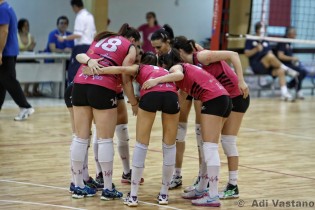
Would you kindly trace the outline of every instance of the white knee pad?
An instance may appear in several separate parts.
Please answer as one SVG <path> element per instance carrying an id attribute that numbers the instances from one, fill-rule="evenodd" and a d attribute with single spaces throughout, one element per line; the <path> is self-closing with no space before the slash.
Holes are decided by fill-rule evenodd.
<path id="1" fill-rule="evenodd" d="M 176 139 L 177 142 L 184 142 L 185 140 L 186 135 L 187 131 L 187 123 L 183 123 L 181 121 L 178 125 L 178 127 Z"/>
<path id="2" fill-rule="evenodd" d="M 88 144 L 88 139 L 83 139 L 76 137 L 75 137 L 72 142 L 71 151 L 71 160 L 74 161 L 84 161 L 87 150 Z"/>
<path id="3" fill-rule="evenodd" d="M 117 137 L 117 145 L 118 147 L 123 146 L 128 146 L 129 144 L 129 136 L 127 124 L 121 124 L 116 126 L 115 133 Z"/>
<path id="4" fill-rule="evenodd" d="M 166 145 L 164 142 L 163 144 L 163 164 L 166 166 L 171 166 L 175 165 L 176 155 L 176 144 L 170 145 Z"/>
<path id="5" fill-rule="evenodd" d="M 148 146 L 140 143 L 138 142 L 136 142 L 133 155 L 132 166 L 139 168 L 144 168 L 145 164 L 144 164 L 145 162 Z"/>
<path id="6" fill-rule="evenodd" d="M 109 162 L 113 161 L 114 157 L 114 156 L 113 139 L 99 139 L 98 142 L 98 160 L 100 163 L 105 162 Z"/>
<path id="7" fill-rule="evenodd" d="M 220 166 L 220 158 L 218 148 L 218 144 L 209 142 L 204 142 L 203 147 L 205 161 L 208 167 L 209 166 Z"/>
<path id="8" fill-rule="evenodd" d="M 224 152 L 227 157 L 239 156 L 237 148 L 236 141 L 237 137 L 236 136 L 228 135 L 221 135 L 221 142 Z"/>

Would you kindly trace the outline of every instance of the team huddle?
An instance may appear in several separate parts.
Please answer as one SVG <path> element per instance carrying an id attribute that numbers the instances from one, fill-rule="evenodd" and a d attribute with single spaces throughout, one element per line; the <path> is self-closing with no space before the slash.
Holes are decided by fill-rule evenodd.
<path id="1" fill-rule="evenodd" d="M 131 184 L 130 192 L 122 199 L 127 206 L 137 206 L 139 185 L 144 183 L 142 176 L 152 128 L 157 111 L 161 111 L 163 133 L 161 137 L 163 144 L 163 154 L 162 183 L 160 191 L 157 195 L 157 202 L 162 205 L 169 204 L 169 191 L 182 185 L 181 169 L 184 151 L 188 117 L 193 102 L 196 113 L 196 122 L 195 127 L 199 158 L 199 169 L 198 178 L 195 183 L 185 189 L 181 196 L 185 199 L 191 199 L 192 205 L 220 207 L 220 199 L 239 198 L 239 192 L 237 184 L 238 174 L 238 153 L 236 143 L 237 135 L 244 115 L 250 103 L 248 86 L 244 81 L 241 63 L 237 53 L 230 51 L 215 51 L 205 50 L 199 45 L 183 36 L 174 37 L 171 27 L 167 25 L 153 33 L 151 37 L 151 43 L 156 52 L 140 52 L 140 32 L 125 23 L 117 33 L 105 31 L 96 35 L 93 42 L 87 52 L 79 54 L 75 57 L 81 65 L 77 71 L 72 85 L 68 89 L 66 95 L 67 106 L 73 110 L 73 140 L 70 148 L 72 179 L 70 189 L 73 198 L 80 198 L 94 196 L 98 190 L 102 190 L 101 200 L 121 199 L 123 195 L 112 182 L 114 153 L 113 142 L 114 133 L 116 133 L 118 150 L 123 166 L 122 182 Z M 136 140 L 130 167 L 128 123 L 127 111 L 124 94 L 128 97 L 133 114 L 137 116 L 136 129 Z M 220 140 L 227 159 L 229 171 L 229 179 L 225 189 L 221 192 L 218 191 L 220 160 L 218 146 Z M 95 180 L 89 176 L 87 169 L 87 160 L 91 131 L 93 126 L 93 147 L 97 171 Z M 140 85 L 140 96 L 135 95 L 133 86 L 134 80 Z M 235 72 L 226 62 L 232 62 Z"/>

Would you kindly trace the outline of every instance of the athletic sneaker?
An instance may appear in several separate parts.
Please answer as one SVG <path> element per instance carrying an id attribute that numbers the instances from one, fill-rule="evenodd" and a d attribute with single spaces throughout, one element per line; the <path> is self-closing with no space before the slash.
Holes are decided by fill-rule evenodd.
<path id="1" fill-rule="evenodd" d="M 238 187 L 237 185 L 233 185 L 229 183 L 228 183 L 223 191 L 224 192 L 219 193 L 220 200 L 221 199 L 228 199 L 239 198 L 239 192 Z"/>
<path id="2" fill-rule="evenodd" d="M 69 192 L 72 193 L 73 193 L 75 189 L 75 186 L 73 182 L 70 183 Z"/>
<path id="3" fill-rule="evenodd" d="M 105 200 L 106 201 L 111 200 L 118 199 L 122 198 L 123 195 L 124 194 L 118 191 L 114 188 L 111 190 L 107 189 L 103 189 L 102 191 L 101 200 Z"/>
<path id="4" fill-rule="evenodd" d="M 130 207 L 134 207 L 138 206 L 138 200 L 137 196 L 130 196 L 130 192 L 128 193 L 126 198 L 124 198 L 124 204 L 129 206 Z"/>
<path id="5" fill-rule="evenodd" d="M 85 184 L 91 188 L 95 189 L 100 191 L 101 190 L 104 188 L 104 184 L 103 183 L 99 183 L 96 181 L 91 177 L 90 176 L 88 181 L 84 181 Z"/>
<path id="6" fill-rule="evenodd" d="M 76 187 L 75 188 L 73 193 L 72 198 L 76 198 L 78 199 L 86 197 L 91 197 L 95 195 L 96 194 L 96 190 L 94 189 L 89 187 L 89 185 L 88 187 L 86 184 L 84 188 Z"/>
<path id="7" fill-rule="evenodd" d="M 182 176 L 173 175 L 170 186 L 169 187 L 170 190 L 175 189 L 181 186 L 182 184 Z"/>
<path id="8" fill-rule="evenodd" d="M 198 184 L 200 180 L 200 176 L 198 176 L 193 184 L 193 185 L 186 187 L 184 190 L 185 193 L 195 190 L 197 185 L 198 185 Z M 209 188 L 209 183 L 208 181 L 207 188 Z"/>
<path id="9" fill-rule="evenodd" d="M 14 119 L 16 121 L 21 121 L 26 119 L 32 114 L 35 112 L 34 108 L 30 107 L 32 108 L 20 108 L 20 112 L 19 113 Z"/>
<path id="10" fill-rule="evenodd" d="M 196 189 L 195 189 L 192 191 L 182 193 L 182 198 L 187 199 L 195 199 L 203 197 L 206 193 L 207 195 L 208 190 L 203 190 L 205 191 L 200 192 Z"/>
<path id="11" fill-rule="evenodd" d="M 192 200 L 192 205 L 200 206 L 215 207 L 219 207 L 221 206 L 219 198 L 219 196 L 214 197 L 212 198 L 207 194 L 202 197 L 198 199 Z"/>
<path id="12" fill-rule="evenodd" d="M 102 172 L 101 172 L 96 176 L 95 181 L 101 184 L 103 184 L 104 183 L 103 176 Z"/>
<path id="13" fill-rule="evenodd" d="M 131 177 L 132 171 L 130 168 L 130 172 L 126 174 L 124 174 L 124 171 L 122 175 L 121 183 L 131 183 Z M 143 184 L 144 183 L 144 179 L 142 178 L 141 177 L 140 184 Z"/>
<path id="14" fill-rule="evenodd" d="M 168 203 L 168 195 L 164 194 L 159 194 L 157 197 L 157 202 L 161 205 L 167 205 Z"/>
<path id="15" fill-rule="evenodd" d="M 294 102 L 295 100 L 290 93 L 285 93 L 287 94 L 282 94 L 281 99 L 282 100 L 290 102 Z"/>

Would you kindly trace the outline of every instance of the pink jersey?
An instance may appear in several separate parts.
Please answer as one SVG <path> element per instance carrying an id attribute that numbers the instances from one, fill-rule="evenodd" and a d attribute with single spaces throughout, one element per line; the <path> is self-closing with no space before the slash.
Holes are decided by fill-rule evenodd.
<path id="1" fill-rule="evenodd" d="M 223 95 L 229 95 L 229 94 L 219 82 L 210 74 L 199 67 L 191 64 L 185 63 L 186 64 L 181 64 L 183 68 L 183 72 L 184 76 L 183 80 L 176 82 L 176 85 L 182 90 L 190 95 L 194 98 L 203 102 L 216 98 Z"/>
<path id="2" fill-rule="evenodd" d="M 163 76 L 169 74 L 169 72 L 165 69 L 161 67 L 149 65 L 140 65 L 139 67 L 138 74 L 136 78 L 136 81 L 142 86 L 143 83 L 148 80 Z M 147 90 L 141 89 L 140 91 L 140 95 L 141 97 L 147 93 L 152 92 L 165 92 L 169 91 L 177 93 L 177 89 L 175 83 L 171 82 L 167 83 L 162 83 L 157 85 L 152 88 Z"/>
<path id="3" fill-rule="evenodd" d="M 231 98 L 237 97 L 237 96 L 241 95 L 241 93 L 238 87 L 238 78 L 236 74 L 235 73 L 225 61 L 220 61 L 206 65 L 201 64 L 197 58 L 198 51 L 197 53 L 193 53 L 193 64 L 198 66 L 202 68 L 215 77 L 223 86 L 228 92 L 229 93 Z"/>
<path id="4" fill-rule="evenodd" d="M 98 63 L 104 66 L 121 66 L 128 52 L 131 45 L 130 41 L 125 38 L 121 36 L 112 36 L 101 40 L 97 42 L 94 41 L 87 52 L 88 57 L 95 59 L 98 58 L 105 58 Z M 99 75 L 89 76 L 82 74 L 82 68 L 86 66 L 85 64 L 82 64 L 78 70 L 73 83 L 86 84 L 92 84 L 102 86 L 117 92 L 119 84 L 119 75 Z"/>

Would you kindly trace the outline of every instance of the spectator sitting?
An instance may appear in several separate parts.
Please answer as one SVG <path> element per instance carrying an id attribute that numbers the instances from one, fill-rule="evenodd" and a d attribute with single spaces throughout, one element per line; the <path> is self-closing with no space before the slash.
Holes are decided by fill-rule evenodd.
<path id="1" fill-rule="evenodd" d="M 293 77 L 297 77 L 298 73 L 281 63 L 277 57 L 273 53 L 271 49 L 268 41 L 264 40 L 251 40 L 247 39 L 245 45 L 245 55 L 249 58 L 249 62 L 252 69 L 255 74 L 269 74 L 275 77 L 279 77 L 279 81 L 281 90 L 281 99 L 288 101 L 294 101 L 294 99 L 287 89 L 286 82 L 286 74 Z M 261 36 L 262 32 L 264 29 L 262 24 L 259 22 L 255 24 L 255 30 L 256 36 Z"/>
<path id="2" fill-rule="evenodd" d="M 18 21 L 18 43 L 20 52 L 27 51 L 33 51 L 36 45 L 36 43 L 33 36 L 29 33 L 29 24 L 28 20 L 23 18 Z"/>
<path id="3" fill-rule="evenodd" d="M 304 99 L 303 93 L 301 89 L 302 83 L 307 74 L 307 71 L 304 66 L 299 60 L 299 58 L 293 56 L 293 52 L 291 43 L 278 43 L 277 48 L 277 55 L 280 60 L 281 61 L 287 66 L 297 71 L 299 74 L 298 78 L 299 80 L 297 83 L 295 79 L 293 79 L 287 84 L 288 88 L 296 88 L 297 94 L 297 98 L 300 99 Z M 289 38 L 294 39 L 296 38 L 296 29 L 293 27 L 288 27 L 286 30 L 285 38 Z"/>
<path id="4" fill-rule="evenodd" d="M 59 16 L 57 20 L 57 29 L 51 31 L 48 37 L 48 42 L 46 48 L 44 52 L 63 53 L 71 53 L 71 51 L 74 46 L 74 40 L 66 40 L 62 42 L 61 43 L 58 39 L 58 36 L 68 36 L 72 34 L 71 32 L 67 31 L 68 26 L 69 22 L 68 18 L 65 16 Z"/>
<path id="5" fill-rule="evenodd" d="M 33 51 L 36 45 L 36 43 L 33 36 L 30 34 L 29 30 L 30 28 L 29 23 L 30 22 L 26 19 L 23 18 L 18 21 L 18 42 L 19 50 L 20 52 Z M 28 83 L 24 83 L 24 92 L 25 96 L 40 96 L 42 95 L 38 89 L 39 89 L 39 83 Z M 37 62 L 34 60 L 20 60 L 17 62 Z M 29 91 L 29 86 L 32 84 L 33 88 L 33 90 L 31 94 Z"/>

